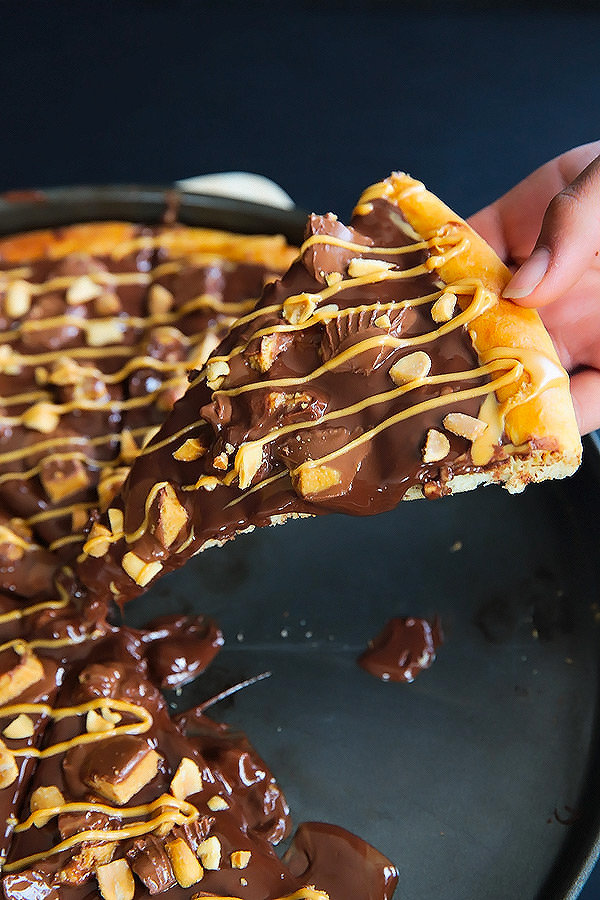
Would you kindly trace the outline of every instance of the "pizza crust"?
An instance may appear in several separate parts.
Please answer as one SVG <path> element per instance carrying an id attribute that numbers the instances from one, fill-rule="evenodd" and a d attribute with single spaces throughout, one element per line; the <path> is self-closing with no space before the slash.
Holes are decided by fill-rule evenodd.
<path id="1" fill-rule="evenodd" d="M 505 432 L 514 448 L 509 448 L 510 459 L 498 462 L 492 475 L 463 475 L 450 480 L 449 486 L 454 491 L 470 489 L 482 481 L 504 481 L 508 490 L 519 491 L 530 481 L 569 476 L 581 463 L 582 447 L 570 393 L 568 375 L 561 365 L 550 337 L 537 311 L 519 306 L 499 296 L 512 275 L 492 248 L 462 219 L 421 183 L 403 173 L 395 173 L 387 179 L 367 189 L 359 201 L 355 213 L 366 212 L 370 201 L 379 196 L 395 204 L 411 227 L 424 239 L 441 238 L 440 245 L 450 237 L 454 243 L 462 242 L 463 247 L 457 255 L 445 254 L 442 246 L 436 269 L 445 284 L 450 285 L 464 279 L 477 278 L 494 296 L 494 304 L 470 323 L 469 331 L 474 348 L 482 364 L 511 356 L 505 351 L 514 351 L 513 357 L 523 364 L 523 371 L 510 393 L 499 391 L 497 429 Z M 423 495 L 419 488 L 413 488 L 406 497 Z"/>
<path id="2" fill-rule="evenodd" d="M 121 257 L 152 244 L 152 233 L 149 228 L 124 221 L 84 223 L 53 229 L 39 230 L 0 238 L 0 263 L 25 263 L 43 259 L 58 260 L 73 254 Z M 236 262 L 261 264 L 279 271 L 285 270 L 297 254 L 296 248 L 289 246 L 282 235 L 244 235 L 206 228 L 155 226 L 152 232 L 160 234 L 161 248 L 172 256 L 211 254 Z"/>

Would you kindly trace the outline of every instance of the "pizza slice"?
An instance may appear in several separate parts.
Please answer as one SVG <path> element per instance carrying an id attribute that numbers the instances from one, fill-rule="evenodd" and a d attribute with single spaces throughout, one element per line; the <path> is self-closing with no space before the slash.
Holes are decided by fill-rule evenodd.
<path id="1" fill-rule="evenodd" d="M 499 296 L 510 274 L 491 248 L 463 221 L 418 182 L 403 174 L 395 174 L 364 191 L 348 228 L 333 215 L 312 216 L 298 257 L 281 279 L 268 285 L 257 308 L 240 317 L 226 340 L 216 349 L 152 441 L 140 452 L 119 496 L 91 526 L 77 574 L 90 596 L 112 596 L 121 603 L 147 588 L 157 577 L 183 564 L 189 556 L 255 527 L 279 523 L 291 517 L 336 512 L 364 515 L 388 510 L 404 499 L 433 498 L 496 482 L 517 493 L 530 482 L 567 476 L 580 465 L 581 446 L 566 375 L 537 312 L 511 304 Z"/>

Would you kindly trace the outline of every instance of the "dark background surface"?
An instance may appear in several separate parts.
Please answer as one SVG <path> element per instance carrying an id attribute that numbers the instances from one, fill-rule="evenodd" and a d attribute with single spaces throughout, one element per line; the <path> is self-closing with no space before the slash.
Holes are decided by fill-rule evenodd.
<path id="1" fill-rule="evenodd" d="M 569 147 L 600 138 L 600 12 L 594 4 L 469 5 L 423 4 L 419 9 L 400 3 L 254 3 L 151 0 L 85 1 L 0 0 L 0 190 L 82 183 L 162 183 L 205 172 L 239 169 L 263 173 L 280 183 L 303 208 L 348 215 L 362 188 L 398 167 L 418 177 L 465 216 L 489 202 L 538 165 Z M 600 897 L 600 873 L 596 872 L 581 895 L 584 900 Z"/>

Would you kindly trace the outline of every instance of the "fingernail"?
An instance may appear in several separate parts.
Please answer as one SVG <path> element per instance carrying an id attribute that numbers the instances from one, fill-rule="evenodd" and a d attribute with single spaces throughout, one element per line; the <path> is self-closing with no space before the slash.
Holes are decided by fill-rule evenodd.
<path id="1" fill-rule="evenodd" d="M 544 247 L 538 247 L 516 272 L 509 283 L 503 291 L 503 297 L 511 299 L 521 299 L 528 296 L 540 284 L 546 273 L 550 262 L 550 251 Z"/>

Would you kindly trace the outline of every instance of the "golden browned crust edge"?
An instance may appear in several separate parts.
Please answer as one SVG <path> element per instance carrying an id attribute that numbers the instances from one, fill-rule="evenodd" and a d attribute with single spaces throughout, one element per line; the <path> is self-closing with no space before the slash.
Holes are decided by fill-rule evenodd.
<path id="1" fill-rule="evenodd" d="M 421 183 L 404 173 L 395 173 L 379 185 L 379 195 L 396 204 L 411 227 L 424 238 L 428 239 L 451 228 L 454 236 L 466 238 L 464 251 L 442 262 L 437 269 L 442 280 L 448 284 L 466 278 L 477 277 L 496 297 L 498 302 L 474 320 L 469 329 L 474 347 L 480 358 L 500 347 L 538 351 L 550 360 L 562 377 L 558 385 L 554 382 L 526 401 L 508 410 L 505 422 L 506 431 L 514 445 L 521 446 L 530 442 L 543 442 L 553 450 L 520 457 L 515 469 L 525 481 L 538 480 L 534 470 L 542 466 L 547 473 L 544 477 L 563 477 L 575 471 L 581 460 L 582 447 L 569 388 L 568 376 L 560 364 L 556 351 L 539 315 L 535 310 L 523 308 L 499 296 L 510 277 L 510 272 L 491 247 L 467 223 Z M 369 188 L 359 203 L 358 212 L 362 203 L 378 194 L 376 188 Z M 526 393 L 529 376 L 525 370 L 521 379 L 521 387 Z"/>
<path id="2" fill-rule="evenodd" d="M 25 264 L 44 258 L 57 260 L 73 253 L 83 253 L 91 255 L 125 255 L 130 244 L 133 249 L 137 240 L 141 244 L 148 239 L 139 233 L 139 226 L 126 222 L 110 221 L 104 222 L 80 223 L 64 227 L 32 231 L 0 238 L 0 262 Z M 283 235 L 243 235 L 216 229 L 182 226 L 166 227 L 158 232 L 161 245 L 173 255 L 205 254 L 219 256 L 231 261 L 261 264 L 276 271 L 285 271 L 297 254 L 297 249 L 288 245 Z"/>

